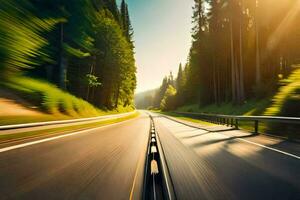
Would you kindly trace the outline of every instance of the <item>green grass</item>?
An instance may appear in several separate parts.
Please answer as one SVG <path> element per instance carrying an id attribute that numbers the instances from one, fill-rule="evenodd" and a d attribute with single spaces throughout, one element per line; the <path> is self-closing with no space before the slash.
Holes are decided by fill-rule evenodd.
<path id="1" fill-rule="evenodd" d="M 95 107 L 86 101 L 60 89 L 55 86 L 55 85 L 45 81 L 32 78 L 19 76 L 8 78 L 8 79 L 0 83 L 2 88 L 2 86 L 33 105 L 40 111 L 44 114 L 37 116 L 18 116 L 17 112 L 15 116 L 0 116 L 0 124 L 12 124 L 32 122 L 46 121 L 68 119 L 87 117 L 93 117 L 103 115 L 119 113 L 132 111 L 133 107 L 130 106 L 126 107 L 119 107 L 114 110 L 106 110 L 108 111 L 101 110 Z"/>
<path id="2" fill-rule="evenodd" d="M 157 111 L 153 111 L 156 112 L 170 116 L 171 116 L 178 119 L 187 121 L 200 124 L 200 125 L 209 126 L 213 126 L 216 124 L 211 123 L 201 120 L 188 117 L 175 113 L 171 112 L 165 112 Z"/>
<path id="3" fill-rule="evenodd" d="M 135 117 L 139 116 L 139 112 L 136 112 L 132 114 L 124 117 L 120 117 L 115 119 L 109 119 L 101 121 L 78 125 L 74 125 L 63 127 L 47 129 L 41 130 L 24 132 L 12 134 L 1 134 L 0 137 L 0 143 L 3 143 L 17 140 L 24 139 L 39 137 L 52 135 L 57 134 L 67 133 L 91 128 L 98 127 L 111 124 L 116 123 L 135 118 Z"/>
<path id="4" fill-rule="evenodd" d="M 0 116 L 0 125 L 6 125 L 17 124 L 30 123 L 48 121 L 54 121 L 59 119 L 60 120 L 64 120 L 71 119 L 71 117 L 66 116 L 62 115 L 58 116 L 54 115 L 40 114 L 42 115 L 26 116 L 17 116 L 19 115 L 13 116 Z"/>
<path id="5" fill-rule="evenodd" d="M 9 78 L 7 83 L 5 81 L 4 85 L 35 105 L 43 111 L 50 114 L 62 114 L 74 117 L 85 116 L 98 116 L 102 112 L 87 102 L 70 94 L 59 89 L 54 85 L 44 81 L 26 77 L 15 77 L 13 78 Z"/>
<path id="6" fill-rule="evenodd" d="M 266 99 L 260 100 L 258 101 L 253 99 L 246 102 L 242 105 L 234 105 L 230 103 L 225 103 L 218 105 L 213 104 L 208 106 L 200 107 L 197 105 L 187 105 L 179 108 L 175 111 L 190 112 L 195 112 L 208 113 L 217 114 L 238 115 L 259 115 L 263 113 L 268 105 L 270 105 L 271 101 L 270 99 Z"/>

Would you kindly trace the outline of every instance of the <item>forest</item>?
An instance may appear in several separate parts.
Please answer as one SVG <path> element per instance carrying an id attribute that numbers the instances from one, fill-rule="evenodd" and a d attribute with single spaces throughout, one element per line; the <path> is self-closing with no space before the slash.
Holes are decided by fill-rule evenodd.
<path id="1" fill-rule="evenodd" d="M 209 105 L 220 106 L 228 102 L 236 107 L 241 106 L 251 99 L 257 100 L 267 98 L 271 98 L 275 95 L 275 101 L 287 101 L 295 103 L 294 108 L 300 105 L 300 78 L 299 74 L 300 54 L 300 6 L 299 1 L 293 0 L 238 0 L 234 1 L 228 0 L 195 0 L 192 18 L 193 23 L 192 36 L 192 44 L 186 64 L 180 64 L 176 78 L 171 74 L 163 79 L 162 84 L 158 89 L 147 96 L 149 100 L 143 103 L 143 107 L 158 108 L 165 110 L 174 110 L 183 106 L 191 104 L 196 105 L 200 108 Z M 284 114 L 275 109 L 267 114 Z M 277 90 L 284 90 L 288 93 L 276 95 Z M 300 115 L 299 111 L 292 111 L 289 115 Z"/>
<path id="2" fill-rule="evenodd" d="M 47 92 L 46 84 L 51 84 L 63 91 L 88 102 L 98 108 L 111 110 L 120 107 L 133 106 L 133 97 L 136 84 L 136 70 L 134 54 L 133 31 L 130 21 L 127 3 L 123 0 L 119 6 L 115 0 L 53 0 L 49 1 L 39 0 L 7 0 L 1 1 L 0 12 L 0 68 L 1 88 L 9 88 L 21 92 L 22 96 L 32 100 L 33 94 Z M 57 89 L 53 89 L 57 93 L 52 95 L 50 100 L 46 94 L 41 101 L 42 106 L 50 102 L 60 94 Z M 44 87 L 33 87 L 35 80 L 41 80 Z"/>

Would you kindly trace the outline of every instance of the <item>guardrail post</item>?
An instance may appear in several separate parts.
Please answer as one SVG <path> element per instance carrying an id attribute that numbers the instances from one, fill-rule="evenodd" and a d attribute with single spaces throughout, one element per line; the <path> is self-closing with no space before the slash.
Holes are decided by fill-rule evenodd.
<path id="1" fill-rule="evenodd" d="M 238 129 L 238 124 L 239 126 L 238 122 L 238 119 L 236 119 L 235 122 L 235 128 Z"/>
<path id="2" fill-rule="evenodd" d="M 255 130 L 254 131 L 256 135 L 258 132 L 258 128 L 259 124 L 258 120 L 256 120 L 254 122 Z"/>

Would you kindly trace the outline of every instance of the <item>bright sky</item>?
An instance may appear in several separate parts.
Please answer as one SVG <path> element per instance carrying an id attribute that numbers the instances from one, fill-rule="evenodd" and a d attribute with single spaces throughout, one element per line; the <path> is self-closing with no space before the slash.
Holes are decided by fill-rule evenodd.
<path id="1" fill-rule="evenodd" d="M 134 30 L 135 50 L 136 54 L 135 55 L 137 66 L 137 72 L 138 83 L 136 92 L 139 92 L 159 87 L 164 76 L 169 74 L 171 70 L 176 77 L 178 67 L 180 62 L 185 63 L 188 55 L 191 42 L 191 21 L 193 0 L 127 0 L 131 19 Z"/>

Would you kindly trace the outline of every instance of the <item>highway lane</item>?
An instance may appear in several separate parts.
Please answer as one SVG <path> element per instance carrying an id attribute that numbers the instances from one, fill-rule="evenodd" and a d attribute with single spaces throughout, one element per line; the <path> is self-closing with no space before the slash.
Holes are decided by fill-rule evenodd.
<path id="1" fill-rule="evenodd" d="M 148 115 L 142 114 L 140 117 L 113 125 L 106 126 L 101 128 L 70 136 L 3 152 L 0 153 L 0 199 L 104 199 L 136 199 L 140 199 L 142 187 L 144 166 L 147 142 L 150 125 L 150 121 Z"/>
<path id="2" fill-rule="evenodd" d="M 210 132 L 178 123 L 157 115 L 154 118 L 159 137 L 160 138 L 175 191 L 177 199 L 241 199 L 245 200 L 249 199 L 300 199 L 300 166 L 299 153 L 300 145 L 292 143 L 288 144 L 280 140 L 264 139 L 260 136 L 253 136 L 246 132 L 241 131 L 224 129 L 224 131 L 218 127 L 218 132 Z M 293 157 L 273 150 L 279 149 L 283 152 L 285 148 L 280 147 L 292 147 L 287 149 L 291 149 Z M 264 145 L 266 145 L 270 149 L 265 148 Z"/>

